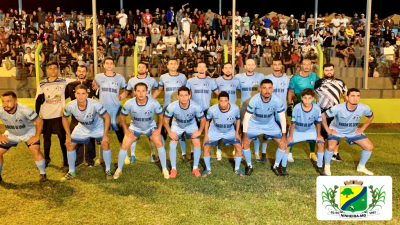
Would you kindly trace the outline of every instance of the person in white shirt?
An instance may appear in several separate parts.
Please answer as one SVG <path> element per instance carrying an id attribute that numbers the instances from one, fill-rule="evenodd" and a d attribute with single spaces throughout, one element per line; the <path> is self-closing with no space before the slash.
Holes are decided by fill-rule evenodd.
<path id="1" fill-rule="evenodd" d="M 24 56 L 24 61 L 25 65 L 27 65 L 34 64 L 35 60 L 35 55 L 31 52 L 31 48 L 29 47 L 27 47 L 26 50 L 26 54 Z"/>
<path id="2" fill-rule="evenodd" d="M 310 16 L 307 20 L 307 29 L 311 26 L 314 31 L 315 26 L 314 28 L 315 22 L 315 18 L 314 20 L 313 14 L 310 14 Z"/>
<path id="3" fill-rule="evenodd" d="M 348 23 L 349 25 L 349 20 L 348 19 L 343 12 L 341 15 L 340 22 L 342 27 L 343 26 L 347 27 Z"/>
<path id="4" fill-rule="evenodd" d="M 339 18 L 339 14 L 335 14 L 335 19 L 334 17 L 331 21 L 332 26 L 333 24 L 333 36 L 336 37 L 338 32 L 339 32 L 341 23 L 341 20 Z"/>
<path id="5" fill-rule="evenodd" d="M 239 14 L 239 11 L 236 11 L 235 22 L 236 28 L 237 28 L 241 29 L 240 28 L 242 24 L 242 18 Z M 240 35 L 240 32 L 239 33 Z"/>
<path id="6" fill-rule="evenodd" d="M 262 41 L 262 39 L 260 35 L 259 36 L 257 30 L 253 36 L 251 36 L 251 42 L 252 44 L 253 40 L 255 40 L 257 45 L 261 45 Z"/>
<path id="7" fill-rule="evenodd" d="M 127 23 L 127 16 L 124 12 L 124 9 L 121 9 L 121 13 L 119 13 L 119 15 L 117 10 L 116 18 L 119 19 L 119 24 L 120 24 L 122 29 L 125 29 L 125 27 Z"/>

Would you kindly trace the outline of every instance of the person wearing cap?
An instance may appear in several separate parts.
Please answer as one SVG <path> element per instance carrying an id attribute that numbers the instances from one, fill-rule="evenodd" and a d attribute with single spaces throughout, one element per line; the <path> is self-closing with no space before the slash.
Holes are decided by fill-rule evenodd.
<path id="1" fill-rule="evenodd" d="M 364 14 L 361 14 L 360 22 L 359 27 L 360 25 L 361 29 L 365 28 L 366 24 L 366 22 L 367 22 Z"/>
<path id="2" fill-rule="evenodd" d="M 297 29 L 298 25 L 296 18 L 295 20 L 293 13 L 291 16 L 290 14 L 290 19 L 288 20 L 287 25 L 288 33 L 290 34 Z"/>
<path id="3" fill-rule="evenodd" d="M 351 24 L 349 24 L 345 30 L 347 38 L 349 39 L 349 41 L 354 39 L 355 32 L 353 28 L 353 25 Z"/>
<path id="4" fill-rule="evenodd" d="M 252 27 L 254 25 L 257 30 L 260 26 L 261 24 L 261 22 L 259 16 L 259 14 L 255 14 L 253 19 L 252 20 L 251 25 L 250 23 L 250 27 Z"/>

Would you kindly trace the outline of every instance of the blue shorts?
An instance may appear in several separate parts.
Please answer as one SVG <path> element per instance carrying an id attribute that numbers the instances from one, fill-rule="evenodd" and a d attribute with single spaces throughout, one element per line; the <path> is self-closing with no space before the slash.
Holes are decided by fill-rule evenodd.
<path id="1" fill-rule="evenodd" d="M 281 139 L 282 135 L 282 132 L 280 126 L 275 122 L 274 122 L 267 125 L 254 125 L 251 123 L 249 123 L 248 132 L 247 130 L 247 135 L 249 139 L 253 139 L 256 137 L 257 137 L 262 134 L 264 135 L 264 140 L 266 140 L 269 138 Z"/>
<path id="2" fill-rule="evenodd" d="M 290 147 L 297 143 L 305 141 L 305 142 L 314 143 L 315 143 L 317 138 L 317 134 L 316 130 L 307 131 L 303 132 L 300 132 L 295 130 L 293 134 L 293 142 L 290 142 L 288 143 L 288 147 Z M 317 141 L 319 142 L 317 143 L 325 143 L 323 142 Z M 289 132 L 288 135 L 286 136 L 289 136 Z"/>
<path id="3" fill-rule="evenodd" d="M 193 138 L 191 137 L 195 130 L 199 130 L 198 129 L 196 122 L 195 122 L 190 125 L 184 128 L 182 128 L 174 124 L 172 124 L 171 131 L 176 132 L 180 140 L 182 137 L 182 135 L 185 131 L 186 135 L 186 138 L 189 139 L 200 139 L 200 136 Z"/>
<path id="4" fill-rule="evenodd" d="M 334 134 L 336 135 L 328 135 L 328 141 L 331 140 L 336 140 L 339 145 L 339 142 L 342 137 L 343 138 L 351 145 L 354 145 L 356 141 L 364 139 L 365 139 L 368 137 L 364 134 L 356 134 L 349 136 L 351 135 Z"/>
<path id="5" fill-rule="evenodd" d="M 71 135 L 71 140 L 73 143 L 80 144 L 85 144 L 89 143 L 90 139 L 91 138 L 95 138 L 97 141 L 97 143 L 100 143 L 104 134 L 104 127 L 103 123 L 98 123 L 93 130 L 90 130 L 85 127 L 79 123 L 74 129 Z"/>
<path id="6" fill-rule="evenodd" d="M 12 134 L 7 131 L 4 132 L 4 135 L 7 135 L 9 142 L 5 144 L 0 144 L 0 148 L 8 150 L 9 149 L 12 147 L 16 147 L 20 142 L 25 142 L 28 147 L 35 145 L 40 145 L 40 140 L 30 145 L 29 146 L 27 142 L 31 136 L 35 136 L 36 134 L 36 128 L 33 128 L 30 130 L 25 134 L 21 136 L 19 136 Z"/>
<path id="7" fill-rule="evenodd" d="M 121 107 L 117 108 L 114 108 L 106 109 L 109 114 L 111 119 L 110 123 L 111 127 L 112 130 L 117 131 L 119 130 L 118 125 L 117 119 L 120 113 Z"/>
<path id="8" fill-rule="evenodd" d="M 142 134 L 146 135 L 149 139 L 153 132 L 153 130 L 158 129 L 158 128 L 159 127 L 155 126 L 146 130 L 143 130 L 139 128 L 135 127 L 132 125 L 130 125 L 129 129 L 133 131 L 134 131 L 134 136 L 137 138 L 136 141 L 139 140 L 139 139 L 141 135 Z"/>
<path id="9" fill-rule="evenodd" d="M 240 144 L 240 139 L 236 139 L 235 141 L 235 137 L 236 131 L 234 130 L 232 130 L 226 133 L 221 133 L 210 129 L 208 132 L 208 136 L 210 140 L 210 142 L 205 142 L 204 145 L 207 146 L 216 146 L 218 145 L 218 141 L 222 139 L 224 143 L 225 146 L 236 144 Z"/>

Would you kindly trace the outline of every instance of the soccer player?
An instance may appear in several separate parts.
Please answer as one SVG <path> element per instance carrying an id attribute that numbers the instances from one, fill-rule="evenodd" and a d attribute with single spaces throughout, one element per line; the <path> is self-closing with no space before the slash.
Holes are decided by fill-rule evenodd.
<path id="1" fill-rule="evenodd" d="M 206 177 L 211 174 L 210 150 L 210 146 L 216 146 L 221 139 L 225 145 L 233 145 L 235 149 L 235 165 L 234 172 L 242 177 L 246 175 L 240 170 L 240 165 L 242 158 L 242 150 L 240 142 L 241 138 L 239 133 L 240 129 L 240 111 L 237 105 L 230 103 L 229 98 L 229 94 L 223 90 L 218 97 L 218 104 L 212 106 L 207 112 L 207 121 L 205 126 L 204 147 L 204 159 L 206 166 L 206 170 L 202 173 L 202 177 Z"/>
<path id="2" fill-rule="evenodd" d="M 247 59 L 245 64 L 246 72 L 244 73 L 238 74 L 234 77 L 236 78 L 240 81 L 241 103 L 241 117 L 242 121 L 247 108 L 248 102 L 252 96 L 258 93 L 259 91 L 259 87 L 261 83 L 265 78 L 265 76 L 261 73 L 254 72 L 255 68 L 256 68 L 256 64 L 254 59 Z M 258 137 L 259 136 L 255 136 L 253 142 L 254 140 L 254 148 L 259 150 L 260 144 Z M 256 155 L 257 159 L 259 160 L 259 155 Z"/>
<path id="3" fill-rule="evenodd" d="M 301 97 L 302 103 L 295 106 L 293 110 L 290 128 L 287 139 L 288 147 L 286 148 L 286 152 L 279 150 L 276 153 L 275 163 L 272 169 L 276 176 L 288 176 L 286 169 L 287 162 L 290 150 L 290 147 L 297 143 L 304 141 L 311 142 L 317 142 L 318 150 L 318 159 L 317 163 L 319 175 L 325 175 L 324 171 L 322 167 L 324 151 L 324 140 L 321 134 L 321 111 L 318 105 L 314 104 L 313 102 L 315 95 L 314 89 L 306 88 L 301 93 Z M 279 162 L 282 162 L 282 166 L 283 167 L 279 168 Z"/>
<path id="4" fill-rule="evenodd" d="M 240 82 L 237 78 L 232 76 L 232 70 L 233 72 L 232 64 L 228 62 L 223 65 L 222 73 L 223 71 L 223 76 L 220 77 L 216 79 L 217 84 L 219 92 L 226 91 L 229 95 L 229 100 L 231 104 L 236 104 L 237 98 L 237 89 L 240 89 Z M 222 152 L 219 147 L 219 144 L 217 144 L 217 160 L 221 160 L 222 158 Z"/>
<path id="5" fill-rule="evenodd" d="M 2 105 L 0 108 L 0 117 L 6 129 L 5 133 L 0 135 L 0 183 L 2 179 L 1 173 L 4 160 L 3 156 L 11 147 L 15 147 L 22 141 L 26 143 L 31 153 L 40 172 L 40 182 L 45 182 L 47 179 L 45 168 L 45 160 L 40 150 L 40 137 L 43 127 L 43 120 L 30 108 L 17 102 L 17 97 L 15 93 L 11 91 L 7 91 L 1 95 Z"/>
<path id="6" fill-rule="evenodd" d="M 319 78 L 315 73 L 311 72 L 312 64 L 311 59 L 304 59 L 301 66 L 301 71 L 297 74 L 293 75 L 290 81 L 288 95 L 288 115 L 291 116 L 291 112 L 294 106 L 295 105 L 301 102 L 301 91 L 308 87 L 313 89 L 316 82 Z M 310 157 L 313 161 L 317 161 L 317 157 L 315 153 L 315 143 L 309 143 L 310 147 Z M 288 162 L 294 162 L 292 154 L 292 149 L 291 147 Z"/>
<path id="7" fill-rule="evenodd" d="M 101 73 L 96 75 L 95 79 L 96 85 L 99 90 L 99 102 L 102 104 L 109 114 L 111 119 L 111 127 L 115 132 L 117 136 L 118 140 L 121 146 L 124 136 L 123 130 L 117 118 L 121 108 L 121 104 L 120 101 L 123 100 L 126 94 L 119 95 L 120 88 L 121 89 L 125 90 L 126 86 L 126 82 L 124 76 L 116 73 L 112 70 L 115 68 L 114 59 L 111 57 L 105 57 L 104 63 L 105 73 Z M 111 151 L 103 151 L 103 157 L 106 164 L 111 164 Z M 101 159 L 101 151 L 99 157 L 96 161 L 96 164 L 100 164 L 102 160 Z"/>
<path id="8" fill-rule="evenodd" d="M 139 139 L 141 134 L 147 135 L 155 145 L 157 147 L 162 167 L 162 172 L 165 179 L 169 179 L 169 173 L 166 167 L 166 153 L 163 144 L 161 134 L 163 119 L 163 110 L 157 100 L 153 99 L 148 96 L 148 87 L 146 83 L 141 82 L 134 85 L 134 93 L 136 97 L 127 101 L 122 109 L 120 116 L 120 121 L 126 121 L 126 116 L 131 115 L 131 123 L 129 128 L 126 122 L 122 122 L 122 126 L 125 132 L 125 136 L 119 153 L 118 162 L 118 168 L 114 174 L 114 179 L 118 179 L 122 174 L 122 170 L 127 153 L 128 148 L 136 141 Z M 159 120 L 158 127 L 154 120 L 154 112 L 159 116 Z"/>
<path id="9" fill-rule="evenodd" d="M 156 99 L 160 93 L 164 90 L 164 95 L 163 108 L 166 109 L 171 102 L 177 100 L 177 92 L 179 88 L 186 85 L 187 79 L 185 75 L 178 72 L 179 65 L 176 59 L 169 59 L 167 66 L 169 72 L 160 76 L 159 85 L 158 89 L 153 93 L 153 98 Z M 182 153 L 182 158 L 184 162 L 188 162 L 186 155 L 186 144 L 185 140 L 180 140 L 181 149 Z M 167 132 L 164 128 L 163 134 L 165 140 L 167 136 Z"/>
<path id="10" fill-rule="evenodd" d="M 129 96 L 133 91 L 134 86 L 139 83 L 144 83 L 146 84 L 148 89 L 148 93 L 147 95 L 150 99 L 152 96 L 151 90 L 153 89 L 157 89 L 159 85 L 158 84 L 158 83 L 154 78 L 149 76 L 148 73 L 147 65 L 143 63 L 139 63 L 138 66 L 138 75 L 135 77 L 131 78 L 128 82 L 127 89 L 126 87 L 127 92 L 123 92 L 125 93 Z M 134 141 L 132 145 L 130 147 L 131 151 L 131 155 L 129 159 L 128 156 L 125 160 L 125 164 L 133 163 L 136 159 L 135 152 L 137 141 Z M 156 159 L 154 152 L 154 146 L 153 142 L 149 142 L 152 149 L 151 154 L 151 161 L 155 163 Z"/>
<path id="11" fill-rule="evenodd" d="M 373 145 L 364 133 L 365 129 L 370 125 L 374 117 L 371 108 L 364 104 L 360 103 L 360 91 L 355 88 L 350 88 L 347 93 L 348 102 L 347 102 L 336 105 L 322 114 L 322 123 L 328 134 L 328 147 L 325 151 L 324 157 L 325 163 L 325 172 L 329 177 L 331 174 L 330 167 L 330 163 L 334 150 L 342 137 L 351 145 L 355 144 L 359 145 L 363 149 L 361 153 L 361 158 L 357 170 L 358 172 L 362 172 L 368 175 L 373 175 L 373 172 L 369 171 L 365 166 L 371 155 L 373 150 Z M 367 117 L 362 127 L 358 127 L 360 119 L 363 115 Z M 327 119 L 332 117 L 334 117 L 333 121 L 328 127 Z"/>
<path id="12" fill-rule="evenodd" d="M 319 80 L 315 82 L 314 90 L 316 91 L 318 98 L 317 104 L 321 109 L 321 113 L 325 112 L 334 106 L 340 103 L 341 96 L 347 102 L 347 97 L 346 95 L 347 91 L 347 87 L 345 83 L 340 79 L 334 77 L 334 65 L 329 63 L 323 65 L 324 78 Z M 334 155 L 332 156 L 332 160 L 343 162 L 338 152 L 339 144 L 334 151 Z M 324 128 L 322 126 L 321 133 L 325 140 L 326 140 L 328 136 Z M 333 118 L 327 118 L 328 127 L 333 120 Z"/>
<path id="13" fill-rule="evenodd" d="M 251 139 L 261 134 L 265 135 L 265 139 L 272 138 L 278 145 L 278 151 L 284 152 L 286 148 L 286 118 L 284 105 L 273 92 L 273 85 L 272 80 L 266 79 L 261 82 L 260 93 L 253 96 L 248 105 L 247 110 L 244 116 L 243 127 L 243 134 L 242 138 L 243 154 L 247 162 L 246 175 L 251 175 L 253 168 L 251 162 L 251 156 L 250 147 Z M 276 116 L 277 114 L 281 123 L 281 128 L 276 121 Z"/>
<path id="14" fill-rule="evenodd" d="M 65 107 L 63 115 L 62 123 L 67 135 L 65 144 L 69 153 L 67 153 L 69 166 L 69 171 L 61 180 L 62 182 L 76 178 L 75 168 L 76 154 L 75 148 L 77 144 L 87 144 L 91 138 L 94 138 L 101 143 L 103 151 L 103 155 L 106 155 L 108 151 L 111 155 L 111 151 L 109 148 L 109 142 L 108 131 L 110 126 L 111 120 L 110 116 L 105 108 L 100 103 L 95 100 L 88 98 L 87 86 L 83 85 L 78 85 L 75 89 L 75 97 L 76 99 L 68 103 Z M 112 179 L 111 166 L 111 158 L 105 161 L 106 171 L 106 179 Z M 79 123 L 71 133 L 68 119 L 72 114 Z"/>
<path id="15" fill-rule="evenodd" d="M 164 125 L 167 131 L 170 138 L 170 159 L 172 168 L 170 174 L 170 178 L 175 178 L 177 174 L 176 165 L 176 148 L 178 140 L 181 139 L 183 133 L 186 132 L 186 138 L 191 139 L 194 150 L 194 157 L 193 168 L 192 173 L 197 177 L 201 176 L 198 166 L 200 158 L 201 152 L 200 136 L 204 128 L 205 124 L 205 120 L 203 111 L 200 106 L 190 99 L 191 98 L 190 91 L 187 87 L 182 87 L 178 89 L 178 101 L 175 101 L 169 105 L 165 111 L 164 121 Z M 200 119 L 200 128 L 198 128 L 195 118 Z M 173 116 L 172 126 L 169 125 L 170 120 Z"/>
<path id="16" fill-rule="evenodd" d="M 286 103 L 289 84 L 290 79 L 289 78 L 286 74 L 282 74 L 282 61 L 279 59 L 273 59 L 272 65 L 273 73 L 270 74 L 266 76 L 266 79 L 270 79 L 273 83 L 273 88 L 274 86 L 273 92 L 281 101 L 284 105 L 286 111 Z M 263 140 L 262 147 L 262 156 L 260 161 L 265 162 L 267 161 L 266 154 L 266 152 L 268 140 Z M 256 159 L 258 154 L 258 149 L 256 149 Z"/>

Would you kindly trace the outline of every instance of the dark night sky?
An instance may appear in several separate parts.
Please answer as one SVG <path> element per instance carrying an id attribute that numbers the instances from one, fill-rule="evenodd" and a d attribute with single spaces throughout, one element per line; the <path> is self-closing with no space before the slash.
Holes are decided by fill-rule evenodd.
<path id="1" fill-rule="evenodd" d="M 308 0 L 286 1 L 279 0 L 271 1 L 261 1 L 257 0 L 258 4 L 247 4 L 251 1 L 241 0 L 237 0 L 237 8 L 242 16 L 245 11 L 249 12 L 251 19 L 255 13 L 262 14 L 272 11 L 278 12 L 287 15 L 294 14 L 297 19 L 305 12 L 308 14 L 314 12 L 314 0 Z M 150 3 L 150 1 L 132 1 L 124 0 L 124 7 L 126 10 L 138 8 L 143 11 L 146 7 L 150 7 L 150 12 L 154 12 L 156 7 L 167 10 L 172 3 L 175 9 L 181 8 L 184 3 L 190 2 L 190 9 L 198 8 L 205 11 L 210 8 L 217 13 L 219 9 L 218 0 L 208 0 L 194 1 L 184 0 L 160 1 L 156 4 Z M 70 12 L 71 8 L 77 11 L 83 10 L 85 14 L 90 14 L 92 10 L 91 5 L 91 0 L 68 0 L 64 1 L 44 0 L 23 0 L 23 9 L 30 13 L 40 5 L 45 12 L 50 11 L 54 12 L 56 7 L 60 6 L 62 11 Z M 338 0 L 332 1 L 320 0 L 319 7 L 320 12 L 324 14 L 326 12 L 330 13 L 335 12 L 339 13 L 344 12 L 349 16 L 353 16 L 354 12 L 365 13 L 366 9 L 366 0 Z M 400 1 L 391 1 L 389 8 L 394 10 L 387 10 L 389 2 L 389 0 L 381 1 L 374 0 L 372 6 L 372 14 L 378 13 L 380 18 L 384 18 L 391 14 L 400 13 L 394 9 L 400 8 Z M 119 4 L 119 0 L 97 0 L 97 10 L 102 9 L 113 14 L 120 8 Z M 1 0 L 0 9 L 5 10 L 11 7 L 18 8 L 18 0 Z M 222 0 L 222 13 L 225 14 L 232 6 L 232 1 Z M 113 2 L 111 6 L 109 2 Z M 387 2 L 384 4 L 381 2 Z"/>

